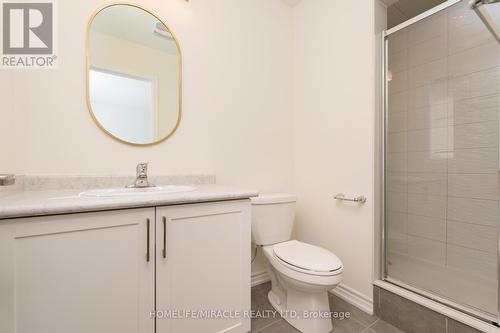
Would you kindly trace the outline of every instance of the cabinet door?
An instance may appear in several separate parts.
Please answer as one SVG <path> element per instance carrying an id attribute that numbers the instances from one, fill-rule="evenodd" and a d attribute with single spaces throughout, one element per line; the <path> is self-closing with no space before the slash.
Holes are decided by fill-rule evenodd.
<path id="1" fill-rule="evenodd" d="M 154 323 L 150 315 L 154 308 L 154 208 L 144 209 L 78 214 L 18 219 L 0 221 L 0 333 L 138 333 L 154 333 Z M 150 257 L 149 263 L 146 258 L 148 242 Z"/>
<path id="2" fill-rule="evenodd" d="M 157 230 L 156 277 L 157 333 L 215 333 L 226 332 L 237 333 L 250 331 L 250 318 L 238 315 L 250 310 L 250 202 L 245 200 L 157 208 Z M 211 314 L 205 311 L 218 311 Z M 187 311 L 198 311 L 191 314 Z"/>

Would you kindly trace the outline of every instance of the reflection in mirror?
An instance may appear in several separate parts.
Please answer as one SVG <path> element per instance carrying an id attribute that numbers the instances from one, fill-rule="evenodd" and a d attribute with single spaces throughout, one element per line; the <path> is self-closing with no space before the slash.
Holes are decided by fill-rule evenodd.
<path id="1" fill-rule="evenodd" d="M 145 145 L 160 142 L 172 135 L 179 123 L 181 112 L 181 54 L 177 41 L 165 24 L 150 12 L 132 5 L 115 4 L 98 11 L 91 20 L 88 27 L 87 64 L 87 94 L 90 112 L 97 123 L 106 133 L 123 142 L 139 145 Z"/>

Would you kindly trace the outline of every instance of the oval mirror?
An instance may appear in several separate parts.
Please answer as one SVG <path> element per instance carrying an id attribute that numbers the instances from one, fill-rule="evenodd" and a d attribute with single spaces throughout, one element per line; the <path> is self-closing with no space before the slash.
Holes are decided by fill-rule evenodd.
<path id="1" fill-rule="evenodd" d="M 90 113 L 98 126 L 108 134 L 119 141 L 135 145 L 148 145 L 158 143 L 170 137 L 178 127 L 181 116 L 181 51 L 175 36 L 163 21 L 151 12 L 138 6 L 126 4 L 112 4 L 97 11 L 90 19 L 87 30 L 87 100 Z"/>

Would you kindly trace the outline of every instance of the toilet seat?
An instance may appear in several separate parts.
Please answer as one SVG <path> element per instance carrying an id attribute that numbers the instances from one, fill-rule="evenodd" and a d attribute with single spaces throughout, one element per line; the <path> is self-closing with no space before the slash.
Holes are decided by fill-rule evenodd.
<path id="1" fill-rule="evenodd" d="M 278 258 L 275 254 L 273 249 L 275 245 L 263 246 L 263 251 L 265 256 L 273 268 L 277 270 L 280 274 L 296 281 L 300 281 L 300 283 L 304 283 L 310 286 L 334 286 L 341 282 L 343 268 L 328 274 L 323 274 L 299 268 L 291 265 Z"/>
<path id="2" fill-rule="evenodd" d="M 300 242 L 295 240 L 285 242 L 273 245 L 273 255 L 279 263 L 289 268 L 302 273 L 319 276 L 330 276 L 340 274 L 343 268 L 342 263 L 337 256 L 325 249 L 309 244 Z"/>

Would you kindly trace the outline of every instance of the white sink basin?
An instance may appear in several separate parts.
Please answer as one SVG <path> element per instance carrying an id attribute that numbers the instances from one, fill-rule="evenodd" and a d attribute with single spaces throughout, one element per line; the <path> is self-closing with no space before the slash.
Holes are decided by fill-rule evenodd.
<path id="1" fill-rule="evenodd" d="M 143 188 L 120 188 L 100 189 L 83 192 L 78 195 L 81 197 L 113 197 L 134 196 L 157 195 L 179 193 L 193 191 L 197 189 L 192 186 L 187 186 L 167 185 L 165 186 L 159 186 Z"/>

